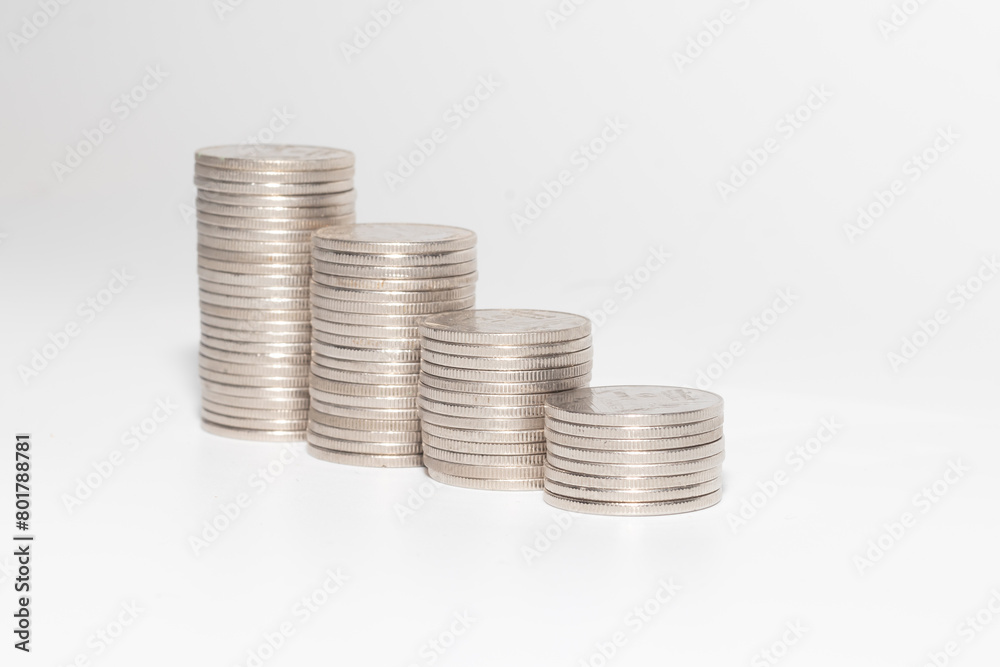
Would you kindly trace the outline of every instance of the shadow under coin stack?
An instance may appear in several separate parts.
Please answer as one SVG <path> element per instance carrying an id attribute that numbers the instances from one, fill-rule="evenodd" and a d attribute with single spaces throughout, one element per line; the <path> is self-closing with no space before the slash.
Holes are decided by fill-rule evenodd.
<path id="1" fill-rule="evenodd" d="M 199 362 L 203 389 L 202 416 L 204 429 L 219 435 L 257 441 L 290 441 L 306 439 L 310 329 L 309 288 L 312 232 L 320 227 L 354 225 L 353 153 L 343 150 L 311 146 L 263 145 L 257 146 L 219 146 L 195 152 L 198 231 L 198 263 L 202 332 Z"/>
<path id="2" fill-rule="evenodd" d="M 476 234 L 466 229 L 438 225 L 375 223 L 347 227 L 319 230 L 313 237 L 313 279 L 311 290 L 313 336 L 310 381 L 311 404 L 307 437 L 310 455 L 330 462 L 375 467 L 417 467 L 422 464 L 419 414 L 417 408 L 420 348 L 417 324 L 430 314 L 473 308 L 475 299 L 476 265 Z"/>
<path id="3" fill-rule="evenodd" d="M 644 516 L 674 514 L 708 508 L 721 500 L 721 466 L 724 458 L 723 399 L 716 394 L 695 389 L 652 386 L 613 386 L 585 388 L 550 397 L 546 405 L 545 430 L 548 442 L 545 476 L 545 502 L 562 509 L 585 513 L 624 516 Z"/>
<path id="4" fill-rule="evenodd" d="M 455 486 L 493 490 L 526 490 L 542 488 L 545 456 L 544 403 L 554 393 L 586 386 L 590 379 L 592 362 L 591 323 L 586 317 L 565 313 L 533 310 L 471 310 L 429 317 L 421 325 L 420 401 L 424 462 L 432 479 Z"/>

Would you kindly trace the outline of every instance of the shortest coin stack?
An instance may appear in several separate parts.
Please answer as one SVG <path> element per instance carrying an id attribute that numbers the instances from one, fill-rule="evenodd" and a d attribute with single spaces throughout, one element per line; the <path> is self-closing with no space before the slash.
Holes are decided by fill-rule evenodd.
<path id="1" fill-rule="evenodd" d="M 724 459 L 723 398 L 713 393 L 690 388 L 650 386 L 612 386 L 584 388 L 551 396 L 545 405 L 545 434 L 548 441 L 544 485 L 546 502 L 558 508 L 585 513 L 622 516 L 645 516 L 675 514 L 711 507 L 721 500 L 721 465 Z"/>

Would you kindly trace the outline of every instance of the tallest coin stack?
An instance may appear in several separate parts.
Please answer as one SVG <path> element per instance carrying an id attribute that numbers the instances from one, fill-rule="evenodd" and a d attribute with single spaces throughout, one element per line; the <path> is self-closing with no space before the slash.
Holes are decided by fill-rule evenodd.
<path id="1" fill-rule="evenodd" d="M 355 194 L 353 183 L 354 155 L 348 151 L 326 147 L 275 145 L 209 147 L 195 152 L 195 183 L 198 188 L 198 265 L 202 331 L 199 361 L 203 390 L 202 415 L 204 428 L 211 433 L 248 440 L 289 441 L 305 439 L 309 400 L 311 236 L 314 230 L 325 227 L 353 225 Z"/>

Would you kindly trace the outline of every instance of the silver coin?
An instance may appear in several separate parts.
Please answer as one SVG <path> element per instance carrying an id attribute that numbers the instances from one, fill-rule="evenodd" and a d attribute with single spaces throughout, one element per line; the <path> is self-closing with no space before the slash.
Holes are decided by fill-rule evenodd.
<path id="1" fill-rule="evenodd" d="M 310 366 L 310 371 L 314 376 L 336 382 L 378 385 L 411 385 L 416 386 L 418 379 L 417 374 L 379 374 L 368 372 L 347 371 L 328 368 L 314 362 Z"/>
<path id="2" fill-rule="evenodd" d="M 310 348 L 310 336 L 308 332 L 283 331 L 270 332 L 264 331 L 252 331 L 232 330 L 211 326 L 202 322 L 201 327 L 202 335 L 232 345 L 303 345 Z"/>
<path id="3" fill-rule="evenodd" d="M 466 357 L 439 353 L 429 349 L 424 351 L 421 358 L 424 362 L 453 369 L 468 369 L 492 371 L 535 371 L 551 369 L 561 369 L 591 362 L 593 355 L 593 348 L 587 348 L 573 353 L 531 357 Z"/>
<path id="4" fill-rule="evenodd" d="M 312 399 L 326 404 L 358 408 L 411 410 L 416 408 L 416 398 L 411 396 L 360 396 L 337 394 L 325 391 L 311 385 L 308 390 L 309 395 Z"/>
<path id="5" fill-rule="evenodd" d="M 305 439 L 305 431 L 273 431 L 237 428 L 213 423 L 202 419 L 202 429 L 214 435 L 243 440 L 273 442 L 290 442 L 301 441 Z"/>
<path id="6" fill-rule="evenodd" d="M 544 442 L 524 443 L 488 443 L 457 441 L 438 437 L 424 432 L 423 437 L 423 443 L 432 447 L 458 453 L 501 455 L 542 455 L 546 451 Z"/>
<path id="7" fill-rule="evenodd" d="M 290 183 L 246 183 L 230 181 L 225 181 L 196 176 L 193 183 L 201 190 L 238 194 L 273 195 L 311 195 L 337 193 L 354 189 L 353 178 L 339 181 L 294 184 Z"/>
<path id="8" fill-rule="evenodd" d="M 242 353 L 267 355 L 274 354 L 297 355 L 309 355 L 312 347 L 308 341 L 296 343 L 278 342 L 251 342 L 228 340 L 211 336 L 203 333 L 200 340 L 202 346 L 222 351 Z"/>
<path id="9" fill-rule="evenodd" d="M 310 263 L 309 254 L 300 252 L 294 253 L 281 253 L 277 252 L 263 253 L 254 253 L 223 250 L 199 245 L 197 248 L 199 260 L 204 260 L 208 259 L 238 264 L 287 265 L 306 265 Z"/>
<path id="10" fill-rule="evenodd" d="M 265 288 L 270 287 L 299 288 L 309 285 L 310 279 L 309 274 L 295 275 L 276 274 L 266 275 L 255 274 L 251 275 L 222 271 L 212 270 L 199 267 L 198 272 L 199 278 L 216 283 L 237 286 Z"/>
<path id="11" fill-rule="evenodd" d="M 419 347 L 419 340 L 416 334 L 416 327 L 372 325 L 370 326 L 334 323 L 314 317 L 311 319 L 313 330 L 352 339 L 407 339 L 416 340 Z"/>
<path id="12" fill-rule="evenodd" d="M 313 350 L 316 354 L 324 357 L 329 360 L 353 361 L 371 363 L 399 363 L 416 364 L 415 368 L 419 369 L 419 363 L 420 353 L 419 349 L 377 349 L 348 347 L 329 344 L 316 339 L 313 343 Z"/>
<path id="13" fill-rule="evenodd" d="M 319 295 L 314 292 L 309 292 L 313 306 L 329 311 L 340 313 L 366 314 L 375 315 L 416 316 L 425 317 L 430 314 L 474 307 L 475 303 L 475 296 L 463 299 L 444 301 L 435 301 L 420 303 L 396 303 L 353 301 L 327 298 Z"/>
<path id="14" fill-rule="evenodd" d="M 455 368 L 432 363 L 422 357 L 419 370 L 435 377 L 471 382 L 533 383 L 538 382 L 551 382 L 571 378 L 590 373 L 592 369 L 592 362 L 588 361 L 577 365 L 564 367 L 534 370 L 494 370 Z"/>
<path id="15" fill-rule="evenodd" d="M 309 387 L 255 387 L 244 385 L 236 385 L 208 380 L 202 380 L 203 392 L 250 399 L 288 399 L 286 400 L 309 398 Z"/>
<path id="16" fill-rule="evenodd" d="M 668 463 L 696 460 L 709 457 L 723 452 L 725 448 L 724 438 L 708 444 L 685 448 L 662 450 L 632 451 L 618 451 L 583 449 L 570 448 L 552 442 L 548 442 L 548 451 L 554 455 L 567 459 L 595 463 L 607 463 L 633 465 Z"/>
<path id="17" fill-rule="evenodd" d="M 224 226 L 198 221 L 197 228 L 200 238 L 207 237 L 237 241 L 254 242 L 299 243 L 306 243 L 311 244 L 312 229 L 298 230 L 246 229 Z"/>
<path id="18" fill-rule="evenodd" d="M 233 408 L 238 408 L 252 410 L 278 410 L 291 411 L 308 410 L 310 402 L 307 394 L 302 398 L 255 398 L 222 394 L 213 391 L 203 386 L 202 393 L 202 399 L 216 405 L 224 405 Z"/>
<path id="19" fill-rule="evenodd" d="M 419 371 L 419 363 L 407 362 L 409 363 L 359 361 L 346 360 L 327 357 L 318 352 L 312 356 L 315 363 L 329 369 L 359 373 L 368 373 L 378 375 L 408 375 L 415 376 Z"/>
<path id="20" fill-rule="evenodd" d="M 309 363 L 310 354 L 290 354 L 282 352 L 254 353 L 238 352 L 214 348 L 203 344 L 199 349 L 199 355 L 218 361 L 252 365 L 261 364 L 292 364 L 303 366 Z"/>
<path id="21" fill-rule="evenodd" d="M 341 347 L 351 347 L 360 349 L 389 350 L 419 350 L 420 342 L 418 338 L 376 338 L 369 336 L 353 336 L 327 333 L 313 328 L 313 338 L 320 342 Z"/>
<path id="22" fill-rule="evenodd" d="M 544 462 L 544 454 L 514 455 L 476 454 L 456 452 L 436 448 L 424 443 L 423 448 L 424 454 L 441 461 L 470 465 L 541 466 Z"/>
<path id="23" fill-rule="evenodd" d="M 336 452 L 375 455 L 420 455 L 422 450 L 420 443 L 378 443 L 342 440 L 321 435 L 311 430 L 307 430 L 306 439 L 312 446 Z"/>
<path id="24" fill-rule="evenodd" d="M 503 420 L 544 418 L 544 405 L 539 404 L 522 406 L 475 406 L 452 404 L 433 400 L 421 395 L 418 401 L 421 409 L 435 414 L 465 419 L 496 419 Z"/>
<path id="25" fill-rule="evenodd" d="M 638 477 L 606 477 L 574 473 L 554 468 L 550 465 L 546 464 L 545 474 L 547 479 L 571 486 L 586 488 L 618 490 L 638 490 L 642 489 L 657 490 L 688 486 L 706 482 L 721 477 L 721 468 L 717 467 L 695 473 L 668 476 Z"/>
<path id="26" fill-rule="evenodd" d="M 420 291 L 449 290 L 474 285 L 479 277 L 477 271 L 468 274 L 439 278 L 404 280 L 370 279 L 333 276 L 321 273 L 313 273 L 313 280 L 317 283 L 331 287 L 343 289 L 375 291 Z"/>
<path id="27" fill-rule="evenodd" d="M 355 157 L 352 152 L 341 149 L 318 146 L 279 144 L 241 144 L 206 147 L 195 151 L 195 163 L 226 169 L 293 171 L 326 170 L 348 168 L 354 165 Z"/>
<path id="28" fill-rule="evenodd" d="M 246 376 L 291 378 L 296 377 L 306 377 L 309 373 L 309 369 L 305 364 L 297 363 L 240 363 L 216 360 L 199 353 L 199 368 L 228 375 L 240 377 L 239 382 Z"/>
<path id="29" fill-rule="evenodd" d="M 478 309 L 437 315 L 429 318 L 421 325 L 420 333 L 422 337 L 450 343 L 492 345 L 530 345 L 562 342 L 581 338 L 591 333 L 591 320 L 579 315 L 552 311 L 513 309 Z"/>
<path id="30" fill-rule="evenodd" d="M 428 410 L 424 409 L 421 415 L 422 419 L 429 424 L 457 429 L 493 431 L 495 430 L 514 431 L 534 430 L 540 432 L 544 438 L 544 418 L 482 418 L 460 417 L 438 414 Z"/>
<path id="31" fill-rule="evenodd" d="M 439 265 L 398 267 L 388 266 L 366 266 L 350 264 L 337 264 L 317 259 L 314 253 L 313 260 L 314 271 L 325 275 L 374 280 L 422 280 L 443 278 L 468 274 L 477 271 L 477 260 L 471 260 L 463 263 Z"/>
<path id="32" fill-rule="evenodd" d="M 340 417 L 348 419 L 371 421 L 380 421 L 399 422 L 413 420 L 419 422 L 419 411 L 415 409 L 370 408 L 346 406 L 327 403 L 314 399 L 311 406 L 316 411 L 334 417 Z"/>
<path id="33" fill-rule="evenodd" d="M 552 417 L 565 422 L 599 426 L 644 427 L 663 426 L 699 422 L 722 416 L 724 404 L 722 397 L 713 393 L 696 389 L 664 386 L 608 386 L 583 388 L 554 397 L 549 402 L 547 413 Z"/>
<path id="34" fill-rule="evenodd" d="M 354 203 L 356 199 L 356 189 L 338 193 L 311 195 L 267 195 L 239 194 L 216 192 L 209 190 L 198 191 L 198 198 L 218 204 L 238 206 L 292 208 L 313 208 L 344 205 Z"/>
<path id="35" fill-rule="evenodd" d="M 567 447 L 583 449 L 628 452 L 649 451 L 673 449 L 680 449 L 703 445 L 716 441 L 723 437 L 723 428 L 719 427 L 699 434 L 666 438 L 637 439 L 639 440 L 592 438 L 568 435 L 546 428 L 546 436 L 549 441 Z"/>
<path id="36" fill-rule="evenodd" d="M 304 388 L 309 386 L 309 377 L 295 376 L 268 376 L 238 375 L 199 368 L 199 377 L 204 380 L 217 383 L 259 388 Z"/>
<path id="37" fill-rule="evenodd" d="M 466 382 L 441 378 L 422 372 L 420 379 L 421 383 L 428 386 L 452 392 L 482 394 L 515 394 L 519 395 L 528 394 L 542 394 L 563 391 L 583 386 L 589 383 L 591 375 L 589 372 L 571 378 L 559 380 L 521 383 L 487 382 Z"/>
<path id="38" fill-rule="evenodd" d="M 651 477 L 660 477 L 693 473 L 717 467 L 721 465 L 725 457 L 724 452 L 706 458 L 681 462 L 654 464 L 632 464 L 590 463 L 568 459 L 554 455 L 550 452 L 547 456 L 547 461 L 552 467 L 567 471 L 596 476 Z"/>
<path id="39" fill-rule="evenodd" d="M 340 452 L 321 448 L 310 444 L 306 447 L 309 455 L 320 460 L 336 463 L 357 466 L 391 468 L 421 467 L 421 455 L 381 455 Z"/>
<path id="40" fill-rule="evenodd" d="M 247 183 L 255 184 L 266 183 L 303 184 L 322 183 L 334 181 L 347 181 L 353 179 L 354 173 L 353 167 L 325 170 L 290 171 L 233 169 L 216 167 L 195 163 L 195 170 L 196 177 L 228 182 Z"/>
<path id="41" fill-rule="evenodd" d="M 228 308 L 263 310 L 280 310 L 284 311 L 297 310 L 307 310 L 311 307 L 309 299 L 293 299 L 281 297 L 265 297 L 259 298 L 234 296 L 219 294 L 205 290 L 199 290 L 199 299 L 202 304 L 211 304 Z"/>
<path id="42" fill-rule="evenodd" d="M 526 466 L 472 465 L 453 463 L 436 459 L 425 454 L 423 462 L 427 468 L 446 474 L 469 478 L 490 479 L 539 479 L 543 477 L 543 466 Z"/>
<path id="43" fill-rule="evenodd" d="M 307 277 L 311 274 L 311 266 L 307 264 L 294 264 L 260 263 L 255 264 L 239 263 L 198 256 L 198 267 L 219 272 L 264 275 L 301 275 Z"/>
<path id="44" fill-rule="evenodd" d="M 246 334 L 266 332 L 275 335 L 284 333 L 291 334 L 305 334 L 307 339 L 311 328 L 309 321 L 285 321 L 281 320 L 265 321 L 242 320 L 229 317 L 223 317 L 202 313 L 200 317 L 202 326 L 207 325 L 218 329 L 231 331 L 235 334 L 248 333 Z"/>
<path id="45" fill-rule="evenodd" d="M 259 419 L 232 417 L 211 412 L 203 407 L 201 411 L 202 419 L 214 424 L 244 429 L 252 429 L 268 431 L 299 431 L 305 429 L 307 423 L 306 420 Z"/>
<path id="46" fill-rule="evenodd" d="M 310 285 L 313 293 L 326 298 L 358 302 L 375 303 L 426 303 L 471 298 L 475 297 L 475 285 L 452 289 L 438 290 L 410 291 L 375 290 L 360 290 L 331 287 L 313 281 Z"/>
<path id="47" fill-rule="evenodd" d="M 543 405 L 547 394 L 542 393 L 530 394 L 481 394 L 458 391 L 443 390 L 420 383 L 419 387 L 421 396 L 437 402 L 468 406 L 505 407 Z"/>
<path id="48" fill-rule="evenodd" d="M 421 443 L 420 431 L 377 431 L 353 429 L 329 426 L 317 421 L 310 421 L 309 429 L 315 433 L 330 438 L 355 442 L 384 443 Z"/>
<path id="49" fill-rule="evenodd" d="M 427 434 L 443 438 L 465 442 L 498 443 L 530 443 L 544 441 L 544 433 L 542 429 L 521 430 L 494 430 L 460 429 L 437 425 L 423 420 L 422 429 Z"/>
<path id="50" fill-rule="evenodd" d="M 546 490 L 544 496 L 545 502 L 554 507 L 573 512 L 614 516 L 654 516 L 678 514 L 707 508 L 719 503 L 721 499 L 721 489 L 696 498 L 675 501 L 628 503 L 603 503 L 595 501 L 575 500 L 556 495 Z"/>
<path id="51" fill-rule="evenodd" d="M 310 379 L 310 387 L 314 388 L 332 395 L 345 396 L 365 396 L 392 397 L 396 398 L 409 397 L 416 398 L 418 388 L 414 385 L 410 385 L 353 383 L 331 380 L 311 374 Z"/>
<path id="52" fill-rule="evenodd" d="M 303 421 L 308 419 L 308 409 L 291 410 L 275 408 L 270 409 L 254 407 L 250 408 L 230 405 L 213 401 L 203 397 L 201 407 L 209 412 L 234 418 L 259 419 L 266 421 L 280 420 L 291 421 Z"/>
<path id="53" fill-rule="evenodd" d="M 694 435 L 713 430 L 722 426 L 723 420 L 721 416 L 691 423 L 683 423 L 664 426 L 604 426 L 584 425 L 566 422 L 548 416 L 546 422 L 547 427 L 556 432 L 583 437 L 602 439 L 623 439 L 627 440 L 642 439 L 653 439 Z"/>
<path id="54" fill-rule="evenodd" d="M 419 419 L 399 420 L 359 419 L 329 415 L 313 408 L 308 415 L 309 420 L 328 427 L 364 431 L 385 431 L 402 432 L 411 431 L 419 434 L 420 428 Z"/>
<path id="55" fill-rule="evenodd" d="M 582 488 L 563 484 L 548 479 L 544 480 L 544 488 L 554 494 L 568 499 L 593 501 L 601 503 L 622 503 L 674 501 L 698 497 L 721 489 L 722 485 L 721 477 L 700 484 L 666 489 L 646 489 L 624 490 Z"/>
<path id="56" fill-rule="evenodd" d="M 201 301 L 200 308 L 203 316 L 211 316 L 246 322 L 299 322 L 308 323 L 311 315 L 310 310 L 296 309 L 292 310 L 274 309 L 265 310 L 257 308 L 233 308 L 221 306 Z"/>
<path id="57" fill-rule="evenodd" d="M 465 478 L 446 474 L 428 469 L 428 475 L 433 479 L 441 483 L 459 487 L 480 490 L 505 491 L 524 491 L 539 490 L 543 487 L 541 479 L 506 480 Z"/>
<path id="58" fill-rule="evenodd" d="M 362 266 L 395 267 L 437 266 L 467 262 L 476 259 L 476 249 L 472 248 L 454 252 L 434 254 L 362 254 L 351 252 L 332 251 L 315 245 L 313 251 L 314 259 L 340 264 L 348 264 Z"/>
<path id="59" fill-rule="evenodd" d="M 312 231 L 330 226 L 353 226 L 356 221 L 356 213 L 348 213 L 338 216 L 329 216 L 312 219 L 306 218 L 259 218 L 227 216 L 198 211 L 196 215 L 197 221 L 211 224 L 216 226 L 247 230 L 300 231 Z"/>
<path id="60" fill-rule="evenodd" d="M 314 241 L 316 246 L 329 250 L 362 254 L 437 254 L 465 250 L 475 246 L 476 236 L 474 232 L 461 228 L 437 225 L 394 223 L 368 223 L 351 230 L 328 230 L 316 235 Z"/>
<path id="61" fill-rule="evenodd" d="M 384 315 L 361 313 L 348 313 L 333 311 L 323 307 L 316 302 L 317 297 L 313 295 L 311 302 L 314 318 L 337 324 L 364 326 L 408 327 L 416 327 L 420 321 L 428 316 L 423 314 L 411 315 Z"/>
<path id="62" fill-rule="evenodd" d="M 229 251 L 260 254 L 277 253 L 308 253 L 309 242 L 248 241 L 220 238 L 198 233 L 198 246 Z"/>
<path id="63" fill-rule="evenodd" d="M 505 345 L 471 344 L 467 345 L 443 342 L 427 338 L 422 341 L 423 348 L 437 353 L 466 358 L 482 358 L 486 359 L 501 358 L 534 358 L 575 353 L 592 348 L 592 335 L 581 338 L 559 343 L 532 345 Z"/>
<path id="64" fill-rule="evenodd" d="M 289 219 L 315 219 L 347 215 L 355 212 L 355 203 L 349 203 L 331 206 L 315 207 L 285 207 L 275 206 L 269 207 L 226 205 L 198 197 L 195 208 L 198 213 L 203 213 L 240 218 Z"/>
<path id="65" fill-rule="evenodd" d="M 249 298 L 276 298 L 309 299 L 310 295 L 308 287 L 302 286 L 260 286 L 232 285 L 210 281 L 200 277 L 198 283 L 200 290 L 220 295 Z"/>

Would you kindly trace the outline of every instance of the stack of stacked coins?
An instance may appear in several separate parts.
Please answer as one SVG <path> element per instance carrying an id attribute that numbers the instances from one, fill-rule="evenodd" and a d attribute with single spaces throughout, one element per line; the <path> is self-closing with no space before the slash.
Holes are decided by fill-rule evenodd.
<path id="1" fill-rule="evenodd" d="M 612 386 L 585 388 L 549 397 L 545 407 L 545 431 L 548 442 L 545 475 L 545 501 L 554 506 L 577 512 L 624 516 L 644 516 L 683 513 L 715 505 L 721 498 L 721 466 L 725 455 L 722 429 L 723 401 L 719 395 L 695 389 L 652 386 Z"/>
<path id="2" fill-rule="evenodd" d="M 420 421 L 416 403 L 420 352 L 417 324 L 429 315 L 474 307 L 476 270 L 476 234 L 466 229 L 436 225 L 374 223 L 318 230 L 313 238 L 313 278 L 311 293 L 313 335 L 310 380 L 311 409 L 308 415 L 308 450 L 313 457 L 332 462 L 375 467 L 413 467 L 421 465 Z"/>
<path id="3" fill-rule="evenodd" d="M 195 182 L 198 188 L 198 261 L 202 332 L 199 363 L 203 387 L 202 417 L 205 430 L 216 434 L 250 440 L 271 441 L 303 440 L 306 431 L 310 329 L 309 287 L 312 231 L 330 225 L 346 226 L 354 224 L 353 153 L 338 149 L 306 146 L 264 145 L 212 147 L 196 151 Z"/>
<path id="4" fill-rule="evenodd" d="M 421 343 L 420 382 L 420 404 L 424 462 L 431 477 L 443 483 L 470 488 L 498 490 L 542 489 L 545 453 L 544 402 L 553 393 L 583 387 L 589 382 L 592 364 L 591 325 L 587 318 L 566 313 L 530 310 L 471 310 L 428 317 L 420 326 Z"/>

